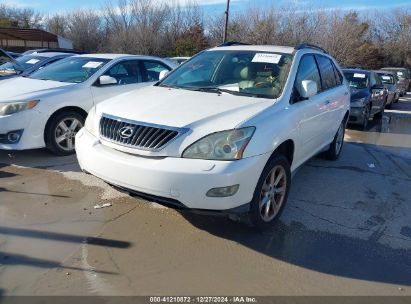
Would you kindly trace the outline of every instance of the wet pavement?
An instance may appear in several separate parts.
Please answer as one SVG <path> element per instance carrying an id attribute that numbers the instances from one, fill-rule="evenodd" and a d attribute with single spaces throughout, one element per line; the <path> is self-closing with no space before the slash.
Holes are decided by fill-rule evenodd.
<path id="1" fill-rule="evenodd" d="M 0 294 L 15 295 L 239 295 L 411 295 L 411 98 L 404 98 L 391 110 L 387 110 L 382 120 L 371 122 L 366 132 L 350 126 L 341 158 L 335 162 L 326 161 L 319 157 L 313 159 L 301 168 L 294 178 L 288 204 L 281 220 L 273 231 L 261 234 L 246 224 L 225 219 L 180 212 L 118 192 L 95 178 L 80 171 L 74 156 L 57 158 L 42 150 L 19 152 L 0 152 Z M 113 206 L 103 209 L 93 209 L 94 205 L 110 202 Z"/>

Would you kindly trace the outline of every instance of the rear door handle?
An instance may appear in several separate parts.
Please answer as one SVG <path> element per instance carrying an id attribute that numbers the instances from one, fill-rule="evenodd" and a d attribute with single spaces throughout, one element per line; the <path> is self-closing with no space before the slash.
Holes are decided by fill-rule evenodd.
<path id="1" fill-rule="evenodd" d="M 346 92 L 345 91 L 344 95 L 348 95 L 350 93 Z"/>
<path id="2" fill-rule="evenodd" d="M 326 105 L 330 104 L 332 102 L 329 100 L 327 100 L 323 103 Z"/>

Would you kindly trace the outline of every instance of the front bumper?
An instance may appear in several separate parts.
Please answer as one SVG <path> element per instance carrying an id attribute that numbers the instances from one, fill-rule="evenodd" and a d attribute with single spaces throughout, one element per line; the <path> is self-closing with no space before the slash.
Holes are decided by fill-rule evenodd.
<path id="1" fill-rule="evenodd" d="M 84 170 L 113 185 L 136 193 L 159 198 L 169 201 L 174 201 L 177 206 L 179 202 L 185 207 L 193 209 L 220 210 L 229 210 L 250 203 L 258 180 L 263 169 L 270 156 L 269 153 L 236 161 L 220 161 L 166 157 L 145 157 L 128 154 L 103 145 L 96 137 L 83 128 L 76 136 L 76 151 L 80 166 Z M 212 188 L 229 186 L 240 184 L 238 192 L 231 197 L 207 197 L 205 193 Z"/>
<path id="2" fill-rule="evenodd" d="M 33 109 L 6 116 L 0 116 L 0 149 L 7 150 L 18 150 L 38 148 L 44 147 L 44 131 L 43 122 L 40 113 Z M 18 132 L 22 135 L 16 143 L 10 143 L 7 139 L 7 135 L 11 132 Z"/>

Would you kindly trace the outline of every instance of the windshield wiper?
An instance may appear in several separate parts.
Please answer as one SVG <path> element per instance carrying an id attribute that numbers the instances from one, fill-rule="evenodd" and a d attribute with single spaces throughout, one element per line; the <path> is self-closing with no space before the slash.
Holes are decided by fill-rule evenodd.
<path id="1" fill-rule="evenodd" d="M 193 91 L 208 92 L 220 94 L 224 92 L 227 93 L 235 95 L 239 95 L 237 94 L 241 92 L 238 92 L 226 89 L 224 89 L 216 87 L 197 87 L 199 88 L 193 87 L 184 87 L 184 89 L 193 90 Z"/>
<path id="2" fill-rule="evenodd" d="M 268 96 L 263 94 L 247 92 L 233 91 L 234 90 L 225 89 L 217 87 L 202 87 L 198 88 L 187 88 L 196 91 L 207 92 L 211 92 L 219 94 L 224 93 L 222 92 L 227 93 L 238 96 L 245 96 L 261 98 L 271 98 Z"/>
<path id="3" fill-rule="evenodd" d="M 158 85 L 154 85 L 156 86 L 168 88 L 181 89 L 182 89 L 182 87 L 170 85 L 160 84 L 156 84 Z"/>

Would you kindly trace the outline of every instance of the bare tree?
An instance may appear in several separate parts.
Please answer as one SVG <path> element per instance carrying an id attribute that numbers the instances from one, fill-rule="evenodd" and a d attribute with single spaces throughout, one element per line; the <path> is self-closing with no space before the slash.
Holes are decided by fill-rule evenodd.
<path id="1" fill-rule="evenodd" d="M 29 28 L 42 28 L 43 15 L 40 13 L 28 8 L 22 8 L 12 7 L 4 4 L 0 4 L 0 26 L 3 27 Z"/>
<path id="2" fill-rule="evenodd" d="M 148 0 L 108 0 L 101 10 L 95 11 L 82 10 L 49 16 L 45 18 L 31 9 L 19 9 L 0 4 L 0 26 L 29 27 L 43 27 L 52 32 L 73 40 L 75 47 L 81 50 L 91 52 L 103 51 L 107 52 L 134 53 L 165 56 L 178 55 L 191 55 L 209 46 L 217 45 L 222 42 L 224 25 L 223 12 L 212 16 L 205 16 L 205 11 L 193 0 L 184 6 L 177 0 L 164 1 Z M 256 44 L 296 45 L 303 42 L 318 44 L 323 47 L 343 65 L 359 65 L 370 68 L 377 68 L 383 65 L 411 66 L 411 11 L 403 8 L 389 11 L 381 10 L 359 14 L 355 11 L 326 10 L 308 5 L 295 4 L 277 5 L 274 1 L 272 6 L 263 8 L 256 5 L 249 5 L 244 10 L 235 12 L 231 16 L 228 31 L 228 39 Z"/>

